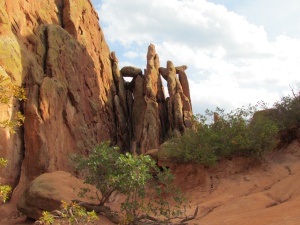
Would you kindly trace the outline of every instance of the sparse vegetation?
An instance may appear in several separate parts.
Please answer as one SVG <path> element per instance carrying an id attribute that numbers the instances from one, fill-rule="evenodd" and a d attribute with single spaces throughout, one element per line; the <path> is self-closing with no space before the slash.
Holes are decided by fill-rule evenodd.
<path id="1" fill-rule="evenodd" d="M 275 148 L 279 142 L 278 133 L 283 130 L 288 129 L 294 126 L 299 127 L 300 123 L 299 119 L 300 109 L 299 111 L 300 103 L 299 96 L 281 98 L 282 100 L 274 104 L 274 108 L 268 109 L 264 103 L 260 103 L 254 106 L 250 106 L 247 108 L 243 107 L 226 114 L 223 110 L 217 108 L 215 112 L 219 113 L 219 120 L 210 123 L 208 119 L 212 117 L 214 112 L 207 110 L 205 115 L 196 115 L 197 124 L 196 129 L 188 131 L 180 137 L 171 138 L 160 153 L 160 156 L 181 163 L 186 163 L 190 162 L 202 164 L 208 166 L 214 165 L 221 157 L 231 157 L 235 155 L 262 157 L 264 153 Z"/>
<path id="2" fill-rule="evenodd" d="M 10 78 L 8 77 L 4 77 L 4 76 L 0 74 L 0 104 L 4 104 L 5 105 L 9 104 L 10 100 L 14 97 L 20 100 L 25 100 L 26 98 L 24 89 L 12 83 Z M 0 121 L 0 127 L 10 128 L 8 129 L 13 133 L 15 132 L 15 128 L 19 126 L 21 126 L 24 121 L 25 117 L 19 112 L 17 112 L 13 120 L 8 120 L 10 119 Z"/>
<path id="3" fill-rule="evenodd" d="M 8 196 L 11 191 L 11 187 L 7 185 L 0 185 L 0 200 L 4 202 L 6 202 L 6 201 L 8 198 Z M 8 161 L 2 158 L 0 158 L 0 167 L 2 167 L 6 166 L 7 162 Z"/>
<path id="4" fill-rule="evenodd" d="M 71 202 L 73 203 L 69 204 L 64 201 L 62 201 L 62 203 L 61 210 L 56 210 L 51 213 L 46 211 L 43 212 L 41 218 L 34 223 L 37 224 L 44 225 L 59 224 L 65 222 L 67 222 L 72 225 L 81 223 L 86 224 L 91 224 L 95 221 L 100 219 L 98 217 L 95 212 L 96 211 L 87 212 L 87 210 L 83 207 L 79 206 L 76 202 Z"/>
<path id="5" fill-rule="evenodd" d="M 12 83 L 9 77 L 4 77 L 4 76 L 0 74 L 0 105 L 7 105 L 11 99 L 13 97 L 17 98 L 20 100 L 24 100 L 26 99 L 24 89 L 23 89 L 16 85 L 12 84 Z M 7 128 L 9 128 L 10 132 L 13 133 L 15 132 L 15 127 L 17 126 L 21 126 L 24 121 L 25 117 L 19 112 L 18 111 L 15 118 L 16 119 L 12 121 L 10 120 L 6 120 L 0 121 L 0 127 Z M 8 196 L 11 191 L 11 187 L 7 185 L 0 185 L 0 197 L 1 201 L 5 202 L 8 198 Z M 0 167 L 5 167 L 8 161 L 5 159 L 0 157 Z"/>
<path id="6" fill-rule="evenodd" d="M 106 212 L 106 216 L 116 223 L 123 224 L 171 224 L 174 219 L 178 220 L 182 219 L 185 220 L 194 219 L 191 217 L 186 217 L 182 208 L 186 200 L 177 187 L 172 184 L 174 177 L 166 168 L 159 170 L 155 161 L 148 156 L 141 155 L 135 156 L 128 153 L 122 155 L 117 147 L 110 147 L 108 143 L 101 143 L 93 149 L 88 158 L 76 157 L 74 159 L 77 165 L 77 169 L 84 172 L 87 183 L 95 185 L 99 191 L 98 197 L 100 205 L 92 207 Z M 120 210 L 116 212 L 112 212 L 109 208 L 104 206 L 114 191 L 126 197 L 121 204 Z M 173 200 L 174 207 L 168 202 Z M 155 178 L 152 177 L 155 173 Z"/>
<path id="7" fill-rule="evenodd" d="M 274 104 L 275 108 L 270 115 L 271 116 L 273 120 L 275 120 L 280 127 L 281 129 L 285 129 L 289 128 L 293 126 L 300 126 L 300 96 L 290 96 L 290 95 L 282 98 Z"/>

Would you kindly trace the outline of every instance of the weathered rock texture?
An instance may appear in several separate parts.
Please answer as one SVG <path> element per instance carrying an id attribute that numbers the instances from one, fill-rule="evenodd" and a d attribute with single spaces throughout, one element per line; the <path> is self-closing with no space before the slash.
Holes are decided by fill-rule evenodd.
<path id="1" fill-rule="evenodd" d="M 12 78 L 12 82 L 25 88 L 27 99 L 23 104 L 11 104 L 10 108 L 3 115 L 3 119 L 10 118 L 13 111 L 22 110 L 26 118 L 23 128 L 18 130 L 17 134 L 11 135 L 6 129 L 1 129 L 0 146 L 0 157 L 8 158 L 9 164 L 0 174 L 2 178 L 1 182 L 15 187 L 11 202 L 16 201 L 25 189 L 29 182 L 42 173 L 59 170 L 72 171 L 69 162 L 69 155 L 73 153 L 86 154 L 93 145 L 104 140 L 110 140 L 116 144 L 116 130 L 114 104 L 114 98 L 116 90 L 113 77 L 109 50 L 100 27 L 97 15 L 90 1 L 72 0 L 49 0 L 46 5 L 44 1 L 9 0 L 0 0 L 0 63 L 1 73 Z"/>
<path id="2" fill-rule="evenodd" d="M 167 68 L 160 67 L 159 57 L 155 50 L 155 46 L 151 44 L 148 48 L 146 68 L 143 75 L 141 69 L 133 67 L 124 67 L 120 70 L 114 69 L 114 75 L 118 88 L 116 100 L 121 103 L 120 108 L 116 102 L 115 107 L 118 112 L 118 138 L 122 144 L 123 140 L 131 140 L 130 147 L 132 153 L 141 154 L 145 154 L 149 150 L 158 148 L 164 141 L 166 136 L 170 136 L 175 134 L 179 134 L 192 127 L 192 111 L 188 80 L 185 71 L 188 67 L 184 66 L 175 67 L 171 61 L 167 61 Z M 163 87 L 162 76 L 167 82 L 169 97 L 165 98 L 164 85 Z M 125 93 L 123 86 L 123 77 L 133 77 L 132 81 L 128 84 L 125 83 Z M 117 69 L 117 61 L 114 53 L 112 55 L 112 61 Z M 127 97 L 127 107 L 124 106 L 125 99 L 122 95 Z"/>
<path id="3" fill-rule="evenodd" d="M 0 156 L 9 160 L 8 166 L 0 171 L 1 182 L 12 186 L 14 191 L 10 202 L 15 203 L 31 181 L 41 174 L 61 170 L 72 172 L 72 168 L 69 163 L 69 155 L 73 153 L 87 155 L 89 150 L 98 142 L 110 140 L 112 144 L 118 145 L 125 151 L 130 151 L 140 154 L 156 148 L 163 142 L 167 134 L 183 132 L 186 128 L 191 127 L 191 118 L 192 112 L 187 78 L 185 72 L 186 66 L 174 67 L 171 62 L 167 62 L 167 68 L 160 68 L 159 58 L 153 45 L 149 46 L 147 57 L 147 64 L 144 75 L 141 69 L 133 67 L 118 68 L 118 60 L 115 54 L 111 53 L 106 43 L 95 11 L 89 0 L 48 0 L 46 5 L 43 1 L 12 0 L 0 0 L 0 73 L 11 78 L 12 82 L 25 88 L 27 100 L 21 103 L 13 102 L 7 106 L 1 106 L 1 119 L 9 119 L 18 111 L 22 111 L 26 118 L 24 125 L 13 135 L 5 129 L 0 129 Z M 166 99 L 161 76 L 166 80 L 170 96 Z M 133 77 L 131 82 L 125 81 L 123 77 Z"/>
<path id="4" fill-rule="evenodd" d="M 42 216 L 42 212 L 46 211 L 50 212 L 59 208 L 62 203 L 62 200 L 69 204 L 73 200 L 77 199 L 93 203 L 90 199 L 94 199 L 95 202 L 97 198 L 96 194 L 96 190 L 93 186 L 85 184 L 83 180 L 78 179 L 69 173 L 62 171 L 57 171 L 55 172 L 42 174 L 32 181 L 28 187 L 22 195 L 18 203 L 18 209 L 23 213 L 29 217 L 34 219 L 38 219 Z M 79 193 L 86 188 L 91 190 L 85 198 L 80 198 Z"/>

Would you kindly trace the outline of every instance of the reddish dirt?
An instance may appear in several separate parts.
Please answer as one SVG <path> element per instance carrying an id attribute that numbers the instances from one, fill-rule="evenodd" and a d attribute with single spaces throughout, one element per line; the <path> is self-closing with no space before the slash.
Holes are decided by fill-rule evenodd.
<path id="1" fill-rule="evenodd" d="M 173 169 L 177 176 L 177 183 L 191 200 L 189 212 L 191 214 L 196 207 L 199 206 L 199 213 L 195 220 L 191 221 L 189 224 L 221 225 L 300 225 L 300 145 L 299 141 L 295 141 L 285 148 L 270 154 L 261 162 L 257 160 L 240 158 L 235 158 L 231 160 L 223 160 L 217 167 L 209 169 L 197 166 L 188 165 L 174 166 Z"/>
<path id="2" fill-rule="evenodd" d="M 187 212 L 188 216 L 192 214 L 197 206 L 199 207 L 199 212 L 195 220 L 190 221 L 190 225 L 234 225 L 300 225 L 300 142 L 295 140 L 292 144 L 281 150 L 271 153 L 262 161 L 252 159 L 238 158 L 222 160 L 218 165 L 213 168 L 206 168 L 196 165 L 170 165 L 170 167 L 176 175 L 176 184 L 180 186 L 185 195 L 190 198 L 190 207 Z M 2 225 L 11 225 L 32 224 L 32 222 L 26 222 L 24 217 L 13 220 L 0 223 Z M 105 218 L 101 218 L 98 224 L 105 225 L 114 225 Z M 117 205 L 119 200 L 117 195 L 116 199 L 110 204 Z"/>

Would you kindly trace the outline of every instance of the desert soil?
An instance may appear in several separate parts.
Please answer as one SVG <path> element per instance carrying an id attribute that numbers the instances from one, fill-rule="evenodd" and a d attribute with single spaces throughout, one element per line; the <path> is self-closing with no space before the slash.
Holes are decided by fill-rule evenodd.
<path id="1" fill-rule="evenodd" d="M 300 225 L 300 142 L 296 140 L 288 146 L 283 149 L 271 153 L 262 160 L 239 158 L 227 159 L 223 160 L 216 166 L 212 168 L 207 168 L 197 165 L 169 165 L 172 170 L 176 175 L 176 183 L 183 191 L 185 195 L 189 197 L 190 201 L 187 214 L 192 214 L 197 206 L 199 207 L 199 212 L 195 220 L 190 221 L 191 225 L 197 224 L 198 225 Z M 17 219 L 4 222 L 0 222 L 1 225 L 19 225 L 32 224 L 32 221 L 26 221 L 23 216 Z M 107 219 L 102 217 L 98 224 L 105 225 L 113 225 Z M 118 200 L 114 203 L 117 204 Z"/>

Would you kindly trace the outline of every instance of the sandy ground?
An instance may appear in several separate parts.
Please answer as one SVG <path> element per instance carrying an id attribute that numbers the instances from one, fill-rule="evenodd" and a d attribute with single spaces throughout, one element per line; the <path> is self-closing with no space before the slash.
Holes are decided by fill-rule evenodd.
<path id="1" fill-rule="evenodd" d="M 259 162 L 240 158 L 236 158 L 232 160 L 223 160 L 217 168 L 207 169 L 197 166 L 187 165 L 175 166 L 174 170 L 178 178 L 177 182 L 182 188 L 185 194 L 190 197 L 191 203 L 190 214 L 198 204 L 199 208 L 199 213 L 196 219 L 190 222 L 190 224 L 221 225 L 300 225 L 300 143 L 296 140 L 286 148 L 270 154 L 263 162 Z"/>
<path id="2" fill-rule="evenodd" d="M 189 222 L 192 225 L 286 225 L 300 225 L 300 143 L 295 141 L 284 149 L 269 154 L 263 161 L 241 158 L 222 160 L 219 165 L 213 168 L 206 168 L 196 165 L 169 165 L 176 175 L 176 183 L 190 199 L 190 207 L 187 214 L 192 214 L 197 206 L 199 207 L 199 212 L 195 220 Z M 26 221 L 24 217 L 13 220 L 0 222 L 0 225 L 11 225 L 32 224 L 32 221 Z M 112 225 L 112 223 L 105 218 L 101 218 L 98 224 L 105 225 Z"/>

